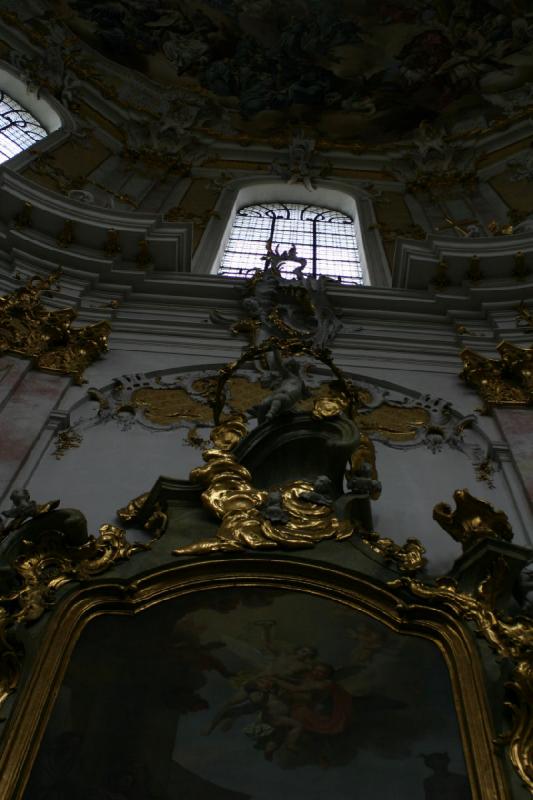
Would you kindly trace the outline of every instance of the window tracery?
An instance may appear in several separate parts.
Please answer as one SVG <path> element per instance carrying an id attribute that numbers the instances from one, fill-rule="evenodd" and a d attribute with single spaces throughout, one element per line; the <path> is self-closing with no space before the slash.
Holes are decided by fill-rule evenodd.
<path id="1" fill-rule="evenodd" d="M 352 217 L 342 212 L 332 209 L 292 202 L 272 202 L 267 204 L 257 204 L 244 207 L 237 212 L 219 269 L 219 274 L 234 277 L 246 277 L 252 274 L 265 258 L 265 247 L 272 243 L 281 253 L 295 247 L 299 260 L 306 259 L 304 274 L 313 276 L 326 275 L 344 284 L 363 285 L 363 271 Z M 281 274 L 286 278 L 293 278 L 294 264 L 289 260 L 280 266 Z"/>
<path id="2" fill-rule="evenodd" d="M 47 132 L 33 115 L 12 97 L 0 88 L 0 163 L 7 161 L 33 145 L 47 136 Z"/>

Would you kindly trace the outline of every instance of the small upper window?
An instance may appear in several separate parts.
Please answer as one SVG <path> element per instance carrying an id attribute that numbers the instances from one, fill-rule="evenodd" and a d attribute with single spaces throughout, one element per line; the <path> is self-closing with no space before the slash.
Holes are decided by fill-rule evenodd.
<path id="1" fill-rule="evenodd" d="M 265 256 L 265 249 L 270 243 L 281 253 L 296 249 L 297 257 L 306 261 L 302 274 L 315 276 L 325 275 L 346 284 L 363 284 L 363 272 L 352 218 L 341 212 L 312 205 L 279 202 L 244 207 L 237 213 L 218 273 L 234 277 L 247 277 L 261 267 L 261 261 Z M 294 278 L 293 264 L 289 261 L 279 267 L 285 278 Z"/>
<path id="2" fill-rule="evenodd" d="M 0 89 L 0 164 L 17 155 L 48 135 L 46 131 L 35 117 L 4 91 Z"/>

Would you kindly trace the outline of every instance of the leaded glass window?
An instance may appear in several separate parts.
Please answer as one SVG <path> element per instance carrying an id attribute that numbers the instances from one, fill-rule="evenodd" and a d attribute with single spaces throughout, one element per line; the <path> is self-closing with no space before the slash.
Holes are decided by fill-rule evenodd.
<path id="1" fill-rule="evenodd" d="M 219 274 L 235 277 L 248 277 L 262 267 L 268 241 L 282 253 L 295 247 L 299 258 L 305 258 L 307 262 L 302 274 L 310 276 L 326 275 L 345 284 L 363 284 L 363 274 L 353 221 L 351 217 L 341 212 L 312 205 L 276 202 L 263 205 L 246 206 L 237 212 L 233 226 L 219 270 Z M 296 263 L 288 261 L 279 268 L 284 277 L 293 279 Z"/>
<path id="2" fill-rule="evenodd" d="M 41 125 L 36 118 L 2 90 L 0 90 L 0 163 L 5 162 L 31 146 L 35 143 L 47 136 L 47 132 Z"/>

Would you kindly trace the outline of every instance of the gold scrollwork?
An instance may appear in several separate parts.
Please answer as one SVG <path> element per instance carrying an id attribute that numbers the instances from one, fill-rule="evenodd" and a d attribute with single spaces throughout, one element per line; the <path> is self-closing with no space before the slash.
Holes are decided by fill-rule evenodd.
<path id="1" fill-rule="evenodd" d="M 55 448 L 52 454 L 57 460 L 60 460 L 68 450 L 80 447 L 83 440 L 82 434 L 70 426 L 65 429 L 57 432 L 54 442 Z"/>
<path id="2" fill-rule="evenodd" d="M 408 538 L 404 545 L 399 545 L 389 538 L 381 538 L 378 533 L 373 532 L 371 533 L 362 533 L 360 539 L 387 562 L 394 562 L 398 567 L 401 572 L 410 573 L 415 573 L 422 569 L 426 562 L 424 555 L 426 551 L 420 541 L 415 538 Z"/>
<path id="3" fill-rule="evenodd" d="M 185 388 L 142 387 L 134 391 L 131 397 L 132 405 L 140 409 L 147 419 L 160 425 L 175 424 L 183 420 L 207 423 L 211 418 L 211 410 L 207 403 L 196 398 Z M 430 414 L 426 409 L 418 407 L 406 408 L 385 403 L 377 408 L 364 413 L 353 412 L 352 418 L 362 431 L 379 434 L 382 439 L 394 442 L 406 442 L 415 439 L 419 431 L 430 424 Z M 310 411 L 316 419 L 333 417 L 347 410 L 349 403 L 348 396 L 329 381 L 310 389 L 310 397 L 299 401 L 296 405 L 297 411 Z M 259 403 L 270 394 L 270 389 L 266 388 L 257 380 L 253 381 L 249 377 L 232 375 L 225 385 L 225 400 L 232 413 L 241 414 Z M 212 403 L 217 385 L 217 378 L 207 378 L 195 380 L 192 389 Z M 365 389 L 358 389 L 358 397 L 362 407 L 371 401 L 371 394 Z"/>
<path id="4" fill-rule="evenodd" d="M 499 361 L 487 358 L 469 349 L 462 350 L 461 356 L 464 366 L 460 376 L 471 386 L 476 389 L 485 402 L 490 405 L 525 405 L 533 403 L 533 348 L 521 348 L 509 342 L 503 341 L 497 347 L 500 357 Z"/>
<path id="5" fill-rule="evenodd" d="M 33 360 L 35 367 L 40 370 L 72 376 L 76 383 L 82 383 L 84 370 L 107 350 L 107 343 L 111 328 L 108 322 L 102 321 L 77 329 L 71 328 L 77 314 L 73 308 L 66 308 L 53 311 L 47 310 L 41 301 L 42 293 L 49 290 L 58 280 L 61 273 L 59 269 L 45 278 L 31 277 L 24 286 L 0 298 L 0 354 L 10 352 Z"/>
<path id="6" fill-rule="evenodd" d="M 385 624 L 402 637 L 420 636 L 430 644 L 445 652 L 455 697 L 457 717 L 467 746 L 465 750 L 473 800 L 508 800 L 507 782 L 502 763 L 493 753 L 493 733 L 488 705 L 483 686 L 482 666 L 472 638 L 460 618 L 449 613 L 437 603 L 415 602 L 401 589 L 395 590 L 333 565 L 323 566 L 278 555 L 245 557 L 243 553 L 239 558 L 223 557 L 165 565 L 150 573 L 137 576 L 126 585 L 116 582 L 100 582 L 71 593 L 57 612 L 61 623 L 51 626 L 45 645 L 38 649 L 31 673 L 21 692 L 10 723 L 8 744 L 0 753 L 0 789 L 5 797 L 21 797 L 39 750 L 40 737 L 34 735 L 36 728 L 42 729 L 48 722 L 55 697 L 71 655 L 73 644 L 90 621 L 109 613 L 127 615 L 142 613 L 160 603 L 214 589 L 223 591 L 241 586 L 261 590 L 299 591 L 340 603 Z"/>
<path id="7" fill-rule="evenodd" d="M 147 492 L 133 499 L 125 506 L 117 510 L 116 514 L 118 518 L 126 527 L 134 525 L 139 522 L 141 514 L 151 493 Z M 142 524 L 143 529 L 147 532 L 151 534 L 154 540 L 160 538 L 166 529 L 168 522 L 168 517 L 160 503 L 156 503 L 151 513 L 148 517 Z"/>
<path id="8" fill-rule="evenodd" d="M 231 452 L 247 431 L 243 418 L 239 416 L 213 428 L 211 435 L 212 447 L 202 453 L 206 464 L 192 471 L 189 479 L 206 487 L 202 495 L 202 502 L 222 522 L 215 536 L 174 550 L 173 555 L 197 555 L 215 552 L 251 549 L 263 549 L 284 548 L 293 549 L 311 547 L 326 539 L 342 540 L 352 535 L 352 526 L 336 517 L 330 505 L 307 500 L 304 495 L 313 492 L 313 485 L 305 481 L 293 481 L 270 493 L 258 490 L 253 486 L 250 472 L 237 461 Z M 274 499 L 275 513 L 267 514 L 261 510 Z"/>
<path id="9" fill-rule="evenodd" d="M 520 617 L 515 619 L 503 618 L 492 609 L 490 600 L 494 594 L 488 587 L 489 578 L 481 583 L 474 595 L 460 592 L 454 580 L 448 577 L 439 579 L 433 587 L 411 577 L 404 577 L 389 583 L 393 587 L 404 586 L 416 597 L 453 613 L 456 617 L 472 622 L 498 656 L 510 660 L 514 666 L 512 679 L 506 686 L 513 699 L 506 704 L 513 716 L 512 728 L 498 740 L 503 744 L 507 744 L 510 758 L 518 774 L 529 790 L 533 792 L 533 623 L 530 618 Z M 493 579 L 499 581 L 496 574 Z"/>
<path id="10" fill-rule="evenodd" d="M 85 581 L 107 571 L 120 561 L 129 559 L 135 553 L 145 551 L 151 547 L 151 541 L 147 544 L 128 542 L 124 529 L 109 524 L 101 525 L 98 538 L 91 537 L 87 543 L 78 547 L 68 546 L 60 533 L 53 531 L 42 535 L 36 543 L 25 543 L 23 551 L 14 561 L 8 580 L 9 589 L 0 596 L 0 706 L 17 687 L 21 672 L 24 653 L 22 646 L 17 640 L 16 631 L 18 625 L 36 621 L 54 604 L 57 590 L 66 584 L 75 581 Z"/>

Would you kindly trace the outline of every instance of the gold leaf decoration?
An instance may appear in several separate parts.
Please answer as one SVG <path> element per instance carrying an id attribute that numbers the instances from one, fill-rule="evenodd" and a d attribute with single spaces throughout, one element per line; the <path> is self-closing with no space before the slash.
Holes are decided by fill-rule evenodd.
<path id="1" fill-rule="evenodd" d="M 165 388 L 143 387 L 134 391 L 131 398 L 132 404 L 141 410 L 146 418 L 155 423 L 163 425 L 174 424 L 182 420 L 194 420 L 207 422 L 211 419 L 212 413 L 208 405 L 191 397 L 184 388 Z"/>
<path id="2" fill-rule="evenodd" d="M 315 398 L 313 406 L 313 416 L 317 419 L 323 419 L 337 416 L 347 409 L 349 403 L 348 399 L 342 394 L 335 395 L 329 395 Z"/>
<path id="3" fill-rule="evenodd" d="M 382 538 L 376 533 L 361 533 L 361 540 L 380 556 L 384 558 L 385 562 L 395 562 L 401 571 L 407 573 L 413 573 L 417 572 L 425 565 L 426 561 L 424 554 L 426 550 L 417 538 L 408 538 L 404 545 L 399 545 L 389 538 L 384 537 Z"/>
<path id="4" fill-rule="evenodd" d="M 279 548 L 292 549 L 312 547 L 325 539 L 342 540 L 352 535 L 352 525 L 338 519 L 329 505 L 304 500 L 303 494 L 313 491 L 313 485 L 305 481 L 294 481 L 281 487 L 276 493 L 279 497 L 278 520 L 262 514 L 261 508 L 269 498 L 269 493 L 258 490 L 252 485 L 250 472 L 237 461 L 231 452 L 248 431 L 241 417 L 224 422 L 213 429 L 210 437 L 214 447 L 204 451 L 205 466 L 194 469 L 190 476 L 190 480 L 206 487 L 202 495 L 203 504 L 222 522 L 215 536 L 174 550 L 174 555 L 199 555 L 207 553 L 248 549 L 268 549 Z"/>
<path id="5" fill-rule="evenodd" d="M 436 604 L 451 612 L 456 616 L 472 623 L 499 657 L 509 659 L 513 665 L 513 674 L 507 688 L 513 699 L 506 704 L 513 716 L 511 731 L 500 738 L 500 742 L 507 745 L 510 758 L 520 778 L 533 794 L 533 622 L 531 618 L 519 617 L 512 619 L 502 617 L 494 611 L 487 599 L 493 596 L 484 580 L 474 595 L 460 592 L 452 578 L 440 578 L 433 587 L 413 578 L 406 577 L 389 583 L 393 587 L 404 586 L 417 598 Z M 497 573 L 493 579 L 499 580 Z"/>
<path id="6" fill-rule="evenodd" d="M 7 295 L 0 298 L 0 354 L 10 352 L 32 360 L 37 369 L 72 376 L 76 383 L 82 383 L 84 370 L 107 350 L 107 343 L 111 328 L 108 322 L 103 321 L 77 329 L 71 328 L 77 314 L 73 308 L 67 308 L 51 311 L 41 303 L 41 295 L 59 281 L 60 269 L 45 278 L 31 277 L 24 286 Z"/>
<path id="7" fill-rule="evenodd" d="M 233 377 L 228 381 L 227 388 L 227 398 L 229 406 L 236 412 L 243 412 L 259 403 L 270 394 L 271 390 L 262 386 L 258 380 L 254 382 L 245 377 Z"/>
<path id="8" fill-rule="evenodd" d="M 54 605 L 57 590 L 66 584 L 75 581 L 84 581 L 101 574 L 115 566 L 119 561 L 126 560 L 136 553 L 148 550 L 152 544 L 130 543 L 123 529 L 109 524 L 101 525 L 98 538 L 90 537 L 86 543 L 78 547 L 68 546 L 60 532 L 52 531 L 42 534 L 36 543 L 23 542 L 23 551 L 15 560 L 12 566 L 12 589 L 0 597 L 0 706 L 17 687 L 21 672 L 24 652 L 16 637 L 16 629 L 18 625 L 35 621 Z"/>
<path id="9" fill-rule="evenodd" d="M 509 342 L 503 341 L 497 347 L 501 360 L 489 359 L 469 349 L 462 350 L 461 356 L 464 366 L 460 376 L 464 381 L 475 389 L 488 405 L 527 405 L 533 403 L 533 347 L 527 348 L 521 348 Z"/>
<path id="10" fill-rule="evenodd" d="M 117 516 L 124 525 L 132 524 L 135 521 L 149 496 L 149 491 L 134 498 L 125 506 L 117 510 Z"/>
<path id="11" fill-rule="evenodd" d="M 428 426 L 430 422 L 430 414 L 426 409 L 418 407 L 408 408 L 399 407 L 388 404 L 384 404 L 366 414 L 354 414 L 354 420 L 362 431 L 379 433 L 383 439 L 395 442 L 404 442 L 414 439 L 420 429 Z"/>
<path id="12" fill-rule="evenodd" d="M 80 447 L 83 440 L 82 434 L 69 426 L 69 427 L 61 431 L 58 431 L 55 437 L 55 448 L 52 454 L 57 460 L 60 460 L 68 450 Z"/>

